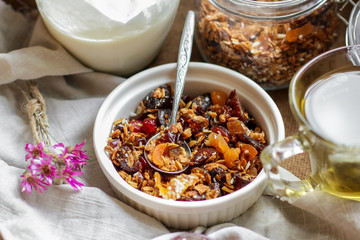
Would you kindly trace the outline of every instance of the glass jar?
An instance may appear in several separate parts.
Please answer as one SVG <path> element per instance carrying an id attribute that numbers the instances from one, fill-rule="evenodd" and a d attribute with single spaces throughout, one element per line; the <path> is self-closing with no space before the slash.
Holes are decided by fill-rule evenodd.
<path id="1" fill-rule="evenodd" d="M 318 55 L 332 48 L 338 37 L 338 28 L 342 23 L 336 15 L 336 2 L 324 0 L 197 0 L 197 24 L 196 39 L 199 50 L 205 61 L 221 65 L 235 70 L 247 76 L 256 82 L 266 90 L 277 89 L 287 87 L 295 72 L 308 61 Z"/>
<path id="2" fill-rule="evenodd" d="M 63 45 L 70 53 L 87 66 L 95 70 L 125 76 L 130 75 L 140 70 L 150 63 L 158 53 L 172 25 L 178 8 L 179 0 L 148 0 L 145 2 L 142 0 L 65 0 L 36 0 L 37 6 L 44 22 L 51 35 Z"/>
<path id="3" fill-rule="evenodd" d="M 353 7 L 352 10 L 350 14 L 349 21 L 344 20 L 347 24 L 348 25 L 346 35 L 346 45 L 355 45 L 360 44 L 360 2 L 359 0 L 356 4 L 353 2 L 351 2 L 352 5 L 353 3 Z M 346 3 L 349 2 L 350 4 L 350 2 L 351 1 L 346 1 Z"/>

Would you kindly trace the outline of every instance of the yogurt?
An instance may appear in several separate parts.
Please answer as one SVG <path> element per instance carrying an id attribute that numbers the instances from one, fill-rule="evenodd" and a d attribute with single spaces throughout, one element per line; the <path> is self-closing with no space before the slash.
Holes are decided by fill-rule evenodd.
<path id="1" fill-rule="evenodd" d="M 98 71 L 106 72 L 123 76 L 128 76 L 140 70 L 150 63 L 158 53 L 170 29 L 175 17 L 179 2 L 179 0 L 104 0 L 100 1 L 96 0 L 36 0 L 38 8 L 45 24 L 52 36 L 56 39 L 73 55 L 84 64 Z"/>

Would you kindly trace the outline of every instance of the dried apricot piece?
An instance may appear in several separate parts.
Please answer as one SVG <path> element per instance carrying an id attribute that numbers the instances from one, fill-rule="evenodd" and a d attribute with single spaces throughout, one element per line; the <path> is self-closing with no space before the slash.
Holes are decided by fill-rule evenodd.
<path id="1" fill-rule="evenodd" d="M 234 136 L 239 133 L 243 133 L 247 135 L 251 132 L 250 131 L 244 123 L 245 122 L 243 122 L 239 120 L 235 120 L 227 122 L 227 129 L 229 130 L 230 134 Z"/>
<path id="2" fill-rule="evenodd" d="M 286 40 L 289 42 L 294 42 L 301 36 L 305 36 L 312 33 L 314 30 L 312 24 L 309 22 L 304 25 L 298 28 L 294 29 L 291 30 L 286 33 Z"/>
<path id="3" fill-rule="evenodd" d="M 164 166 L 163 155 L 164 155 L 166 150 L 167 150 L 168 143 L 162 143 L 155 146 L 152 156 L 151 160 L 154 164 L 160 168 L 163 166 Z"/>
<path id="4" fill-rule="evenodd" d="M 253 159 L 258 153 L 258 152 L 252 145 L 248 144 L 242 144 L 241 147 L 241 151 L 242 153 L 248 161 Z"/>
<path id="5" fill-rule="evenodd" d="M 229 150 L 229 147 L 225 139 L 219 134 L 213 132 L 209 134 L 209 136 L 210 144 L 219 151 L 219 152 L 224 153 Z"/>
<path id="6" fill-rule="evenodd" d="M 241 151 L 239 148 L 230 148 L 229 150 L 224 153 L 225 165 L 230 168 L 232 168 L 234 166 L 235 162 L 239 157 L 239 155 Z"/>
<path id="7" fill-rule="evenodd" d="M 223 106 L 225 105 L 228 98 L 228 96 L 225 92 L 219 91 L 212 91 L 211 94 L 211 100 L 213 104 L 214 105 L 219 104 L 217 105 Z"/>

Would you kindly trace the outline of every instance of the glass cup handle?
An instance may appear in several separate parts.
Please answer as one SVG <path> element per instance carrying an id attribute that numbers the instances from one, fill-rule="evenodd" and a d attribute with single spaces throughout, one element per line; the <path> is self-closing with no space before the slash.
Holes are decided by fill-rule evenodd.
<path id="1" fill-rule="evenodd" d="M 268 146 L 262 151 L 261 156 L 261 160 L 265 171 L 268 177 L 269 183 L 272 188 L 276 191 L 278 195 L 288 197 L 297 197 L 306 194 L 306 193 L 314 190 L 315 184 L 309 179 L 303 180 L 291 181 L 287 180 L 280 176 L 278 167 L 282 161 L 298 154 L 310 151 L 309 150 L 309 143 L 305 136 L 299 132 L 294 135 L 288 137 L 283 140 L 272 145 Z"/>

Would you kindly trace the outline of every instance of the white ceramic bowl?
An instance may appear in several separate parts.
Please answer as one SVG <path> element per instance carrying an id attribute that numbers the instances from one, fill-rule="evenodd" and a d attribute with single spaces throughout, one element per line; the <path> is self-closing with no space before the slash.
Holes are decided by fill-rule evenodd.
<path id="1" fill-rule="evenodd" d="M 94 146 L 98 161 L 105 175 L 108 179 L 117 195 L 121 200 L 133 207 L 154 217 L 162 222 L 167 226 L 180 229 L 187 229 L 199 226 L 209 226 L 228 221 L 238 216 L 252 206 L 262 193 L 267 184 L 266 174 L 262 170 L 254 181 L 236 192 L 215 199 L 200 201 L 188 202 L 168 200 L 151 196 L 132 187 L 123 180 L 115 169 L 104 150 L 113 122 L 122 117 L 129 117 L 146 94 L 160 85 L 167 83 L 174 83 L 176 74 L 176 63 L 171 63 L 146 70 L 135 75 L 118 86 L 105 100 L 98 113 L 94 127 Z M 253 81 L 239 73 L 220 66 L 206 63 L 190 63 L 185 85 L 184 92 L 192 97 L 215 90 L 221 90 L 228 93 L 236 88 L 241 103 L 254 117 L 265 132 L 270 143 L 274 143 L 284 138 L 284 124 L 280 113 L 276 105 L 267 93 Z"/>

